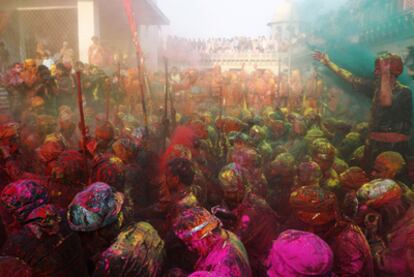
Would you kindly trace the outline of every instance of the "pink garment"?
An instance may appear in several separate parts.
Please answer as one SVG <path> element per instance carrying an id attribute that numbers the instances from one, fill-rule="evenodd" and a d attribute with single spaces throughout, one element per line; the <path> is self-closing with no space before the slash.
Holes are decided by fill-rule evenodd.
<path id="1" fill-rule="evenodd" d="M 238 238 L 232 233 L 228 231 L 224 231 L 224 236 L 228 236 L 228 238 L 213 246 L 213 247 L 206 257 L 201 257 L 197 262 L 195 269 L 197 271 L 207 271 L 213 276 L 240 277 L 251 277 L 252 275 L 248 258 L 245 248 Z"/>
<path id="2" fill-rule="evenodd" d="M 413 272 L 414 263 L 408 252 L 409 248 L 414 248 L 414 205 L 408 209 L 403 218 L 396 223 L 386 237 L 387 239 L 386 243 L 387 247 L 384 251 L 380 253 L 380 261 L 377 266 L 382 276 L 394 276 L 405 277 L 414 276 L 414 270 Z"/>
<path id="3" fill-rule="evenodd" d="M 373 276 L 373 261 L 369 245 L 364 235 L 359 227 L 353 224 L 350 224 L 331 240 L 329 242 L 335 257 L 334 267 L 333 272 L 340 276 Z"/>
<path id="4" fill-rule="evenodd" d="M 267 261 L 269 268 L 267 273 L 269 277 L 290 277 L 313 276 L 328 274 L 333 266 L 333 254 L 328 244 L 314 234 L 307 232 L 292 230 L 288 230 L 283 232 L 274 243 Z"/>

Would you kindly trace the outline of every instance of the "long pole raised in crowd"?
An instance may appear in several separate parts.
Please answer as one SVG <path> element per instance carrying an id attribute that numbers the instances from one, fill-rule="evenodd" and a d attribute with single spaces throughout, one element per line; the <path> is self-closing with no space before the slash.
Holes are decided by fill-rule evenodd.
<path id="1" fill-rule="evenodd" d="M 131 0 L 124 0 L 124 4 L 125 10 L 127 15 L 132 37 L 136 52 L 137 64 L 138 71 L 139 77 L 139 85 L 141 101 L 144 119 L 145 131 L 148 138 L 148 134 L 149 136 L 148 122 L 147 109 L 145 97 L 144 86 L 145 79 L 143 73 L 144 66 L 143 65 L 143 58 L 140 44 L 139 42 L 137 25 L 135 15 L 133 11 Z"/>
<path id="2" fill-rule="evenodd" d="M 169 87 L 169 79 L 168 64 L 168 60 L 165 56 L 164 58 L 165 74 L 165 90 L 164 109 L 164 115 L 163 119 L 164 129 L 163 146 L 163 150 L 165 150 L 166 145 L 166 141 L 168 134 L 169 129 L 168 110 Z"/>
<path id="3" fill-rule="evenodd" d="M 83 95 L 82 91 L 81 72 L 79 71 L 76 72 L 77 85 L 77 89 L 78 93 L 77 94 L 78 106 L 80 118 L 80 126 L 82 138 L 82 149 L 84 157 L 84 164 L 86 170 L 87 168 L 87 154 L 86 139 L 87 141 L 86 127 L 84 114 L 83 105 Z"/>

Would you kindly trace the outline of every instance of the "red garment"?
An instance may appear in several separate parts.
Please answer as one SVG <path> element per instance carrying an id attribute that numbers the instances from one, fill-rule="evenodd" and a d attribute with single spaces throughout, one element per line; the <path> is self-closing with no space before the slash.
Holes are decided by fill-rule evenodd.
<path id="1" fill-rule="evenodd" d="M 381 276 L 394 276 L 405 277 L 414 276 L 414 259 L 412 252 L 414 249 L 414 208 L 413 206 L 408 209 L 403 218 L 393 225 L 392 229 L 388 233 L 386 237 L 386 244 L 387 248 L 379 254 L 377 261 L 377 268 L 379 269 Z"/>
<path id="2" fill-rule="evenodd" d="M 266 272 L 265 260 L 272 245 L 273 240 L 277 239 L 279 226 L 277 215 L 267 203 L 264 199 L 252 193 L 248 193 L 240 206 L 233 211 L 237 217 L 237 222 L 234 232 L 238 235 L 245 247 L 248 253 L 251 266 L 254 272 Z"/>
<path id="3" fill-rule="evenodd" d="M 339 234 L 335 235 L 332 239 L 326 239 L 333 251 L 334 255 L 334 267 L 333 272 L 339 276 L 359 276 L 363 277 L 370 276 L 374 276 L 373 269 L 373 261 L 369 245 L 364 235 L 359 227 L 353 224 L 349 224 L 341 230 Z"/>

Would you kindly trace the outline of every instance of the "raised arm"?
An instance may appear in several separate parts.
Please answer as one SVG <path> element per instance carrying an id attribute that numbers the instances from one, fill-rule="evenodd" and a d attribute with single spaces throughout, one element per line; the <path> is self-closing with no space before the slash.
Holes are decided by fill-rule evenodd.
<path id="1" fill-rule="evenodd" d="M 370 86 L 372 82 L 369 80 L 356 76 L 349 71 L 340 67 L 329 59 L 328 55 L 319 51 L 317 51 L 313 54 L 313 58 L 323 64 L 338 76 L 350 83 L 355 87 L 362 86 Z"/>

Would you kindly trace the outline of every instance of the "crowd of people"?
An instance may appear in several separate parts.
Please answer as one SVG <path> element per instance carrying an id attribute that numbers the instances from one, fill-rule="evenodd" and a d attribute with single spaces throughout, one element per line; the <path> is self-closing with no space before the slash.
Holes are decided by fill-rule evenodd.
<path id="1" fill-rule="evenodd" d="M 178 37 L 167 37 L 167 47 L 174 47 L 186 45 L 193 50 L 202 53 L 206 54 L 229 53 L 244 53 L 248 52 L 253 53 L 262 53 L 276 51 L 276 41 L 271 39 L 264 36 L 255 38 L 245 37 L 221 38 L 199 39 L 189 39 Z"/>
<path id="2" fill-rule="evenodd" d="M 376 82 L 363 79 L 336 65 L 326 54 L 317 52 L 314 58 L 372 99 L 372 111 L 349 98 L 337 87 L 326 85 L 322 76 L 293 71 L 291 76 L 278 76 L 267 70 L 224 72 L 218 67 L 206 71 L 172 69 L 168 74 L 139 72 L 135 69 L 121 69 L 110 77 L 98 66 L 75 62 L 72 67 L 67 63 L 58 63 L 52 70 L 30 59 L 12 66 L 2 78 L 2 85 L 9 91 L 10 111 L 0 114 L 0 276 L 208 276 L 222 277 L 283 276 L 414 276 L 414 167 L 408 143 L 411 124 L 411 91 L 396 80 L 403 68 L 401 58 L 389 53 L 378 57 L 375 68 Z M 83 92 L 83 99 L 77 98 L 77 91 Z M 226 40 L 234 48 L 240 47 Z"/>
<path id="3" fill-rule="evenodd" d="M 184 64 L 195 64 L 201 60 L 209 59 L 214 55 L 250 54 L 271 54 L 278 50 L 278 44 L 276 40 L 263 36 L 255 38 L 244 37 L 222 38 L 198 39 L 190 39 L 173 36 L 168 36 L 165 42 L 165 48 L 164 50 L 170 58 Z"/>

